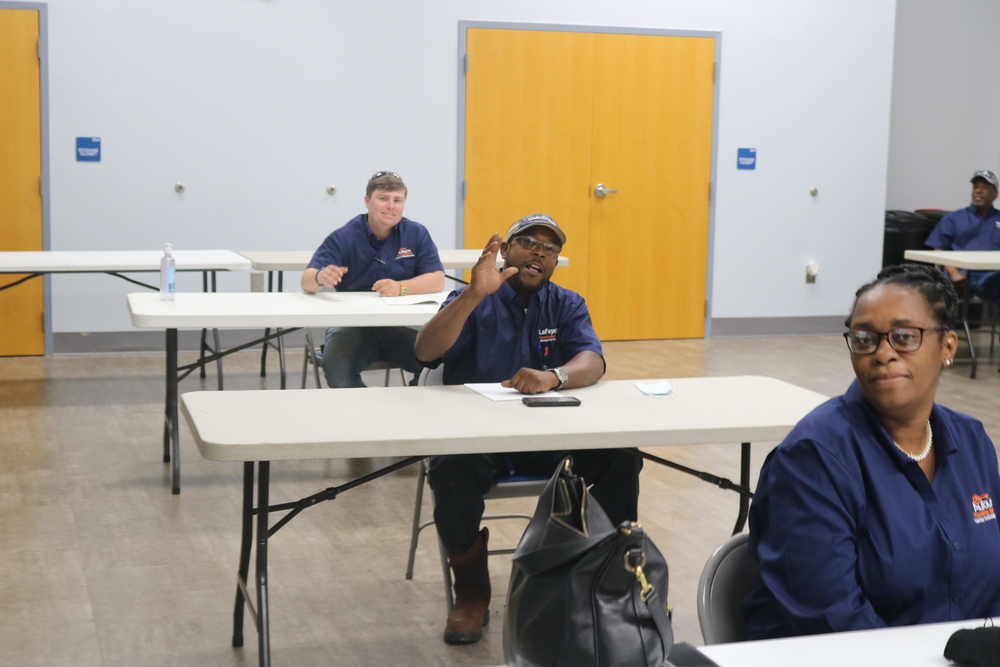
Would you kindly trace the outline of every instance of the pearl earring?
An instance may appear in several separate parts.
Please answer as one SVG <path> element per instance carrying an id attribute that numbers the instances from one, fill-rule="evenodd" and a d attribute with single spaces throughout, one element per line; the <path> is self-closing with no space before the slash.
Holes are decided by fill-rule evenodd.
<path id="1" fill-rule="evenodd" d="M 944 362 L 945 367 L 949 367 L 952 365 L 952 361 L 949 357 L 949 359 L 946 359 Z"/>

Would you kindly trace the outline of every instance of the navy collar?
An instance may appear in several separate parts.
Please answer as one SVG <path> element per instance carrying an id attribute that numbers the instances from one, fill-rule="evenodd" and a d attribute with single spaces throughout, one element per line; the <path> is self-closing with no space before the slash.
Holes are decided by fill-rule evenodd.
<path id="1" fill-rule="evenodd" d="M 971 214 L 978 219 L 982 220 L 986 220 L 996 216 L 1000 215 L 1000 210 L 999 210 L 991 205 L 989 210 L 986 215 L 981 215 L 978 208 L 975 205 L 971 204 L 968 208 Z"/>
<path id="2" fill-rule="evenodd" d="M 521 308 L 529 308 L 533 300 L 543 301 L 547 294 L 552 281 L 550 280 L 543 285 L 541 289 L 531 295 L 527 306 L 524 305 L 519 294 L 505 281 L 500 287 L 497 292 L 499 296 L 503 301 L 512 303 Z"/>
<path id="3" fill-rule="evenodd" d="M 368 221 L 368 214 L 362 214 L 362 220 L 367 239 L 370 245 L 376 249 L 380 249 L 384 243 L 388 242 L 392 238 L 394 234 L 399 234 L 399 227 L 402 223 L 402 219 L 390 230 L 390 234 L 384 240 L 380 240 L 372 231 Z"/>
<path id="4" fill-rule="evenodd" d="M 874 409 L 861 393 L 857 379 L 855 379 L 844 396 L 846 402 L 858 405 L 868 418 L 876 440 L 898 460 L 905 462 L 911 460 L 898 451 L 887 431 L 880 421 Z M 947 456 L 957 452 L 957 439 L 942 416 L 941 407 L 934 403 L 930 417 L 931 427 L 934 434 L 935 446 L 939 467 Z"/>

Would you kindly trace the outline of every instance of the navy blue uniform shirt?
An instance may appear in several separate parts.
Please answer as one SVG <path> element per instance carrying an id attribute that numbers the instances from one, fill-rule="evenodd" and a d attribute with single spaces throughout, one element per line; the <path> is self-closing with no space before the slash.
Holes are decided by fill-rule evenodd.
<path id="1" fill-rule="evenodd" d="M 370 291 L 376 281 L 387 278 L 398 281 L 411 279 L 417 276 L 436 271 L 444 271 L 437 249 L 426 228 L 421 224 L 403 217 L 384 241 L 379 241 L 369 227 L 367 214 L 362 214 L 352 219 L 342 227 L 329 234 L 315 253 L 307 267 L 321 270 L 329 265 L 345 266 L 349 269 L 343 276 L 341 283 L 336 286 L 336 291 Z"/>
<path id="2" fill-rule="evenodd" d="M 493 383 L 510 379 L 520 368 L 549 369 L 561 366 L 583 351 L 592 351 L 603 357 L 601 344 L 593 328 L 585 300 L 577 293 L 549 282 L 531 297 L 527 311 L 517 293 L 505 281 L 497 291 L 487 296 L 471 313 L 454 345 L 444 355 L 444 384 Z M 442 306 L 446 307 L 464 288 L 452 292 Z M 430 364 L 436 367 L 438 360 Z"/>
<path id="3" fill-rule="evenodd" d="M 993 207 L 985 217 L 979 215 L 977 207 L 972 205 L 948 214 L 941 219 L 925 242 L 928 247 L 944 250 L 1000 250 L 1000 211 Z"/>
<path id="4" fill-rule="evenodd" d="M 765 460 L 750 513 L 750 553 L 761 563 L 761 573 L 756 590 L 743 602 L 748 638 L 753 639 L 960 620 L 1000 615 L 1000 531 L 994 508 L 1000 489 L 996 451 L 979 421 L 935 404 L 930 418 L 937 469 L 931 483 L 917 464 L 898 450 L 854 382 L 844 395 L 830 400 L 805 417 Z"/>

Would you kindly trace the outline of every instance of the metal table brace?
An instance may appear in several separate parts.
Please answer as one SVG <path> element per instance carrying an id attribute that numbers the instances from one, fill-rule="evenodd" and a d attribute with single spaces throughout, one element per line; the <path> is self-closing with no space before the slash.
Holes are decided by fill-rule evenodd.
<path id="1" fill-rule="evenodd" d="M 333 500 L 341 493 L 423 460 L 424 456 L 412 456 L 338 486 L 331 487 L 297 501 L 274 505 L 269 504 L 269 483 L 270 461 L 243 462 L 243 488 L 241 546 L 234 608 L 232 646 L 238 648 L 244 645 L 243 629 L 244 609 L 248 611 L 258 635 L 258 663 L 260 667 L 270 667 L 270 648 L 267 569 L 268 540 L 279 530 L 305 509 L 327 500 Z M 730 489 L 740 494 L 740 508 L 734 534 L 742 532 L 746 519 L 750 500 L 753 495 L 749 490 L 750 443 L 741 443 L 741 461 L 740 484 L 736 485 L 730 480 L 692 469 L 659 457 L 640 451 L 644 458 L 698 477 L 723 489 Z M 251 554 L 254 543 L 254 516 L 256 516 L 256 546 L 255 567 L 256 607 L 247 584 Z M 278 522 L 270 527 L 268 520 L 270 513 L 288 511 Z M 257 506 L 254 505 L 255 468 L 257 464 Z M 193 369 L 198 364 L 193 364 L 185 368 Z M 243 347 L 261 342 L 255 341 Z"/>

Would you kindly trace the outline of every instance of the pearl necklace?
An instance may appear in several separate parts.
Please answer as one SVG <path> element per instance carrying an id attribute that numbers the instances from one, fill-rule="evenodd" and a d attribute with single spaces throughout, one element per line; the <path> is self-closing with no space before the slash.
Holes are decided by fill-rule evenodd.
<path id="1" fill-rule="evenodd" d="M 893 444 L 904 454 L 909 458 L 917 462 L 923 461 L 930 454 L 933 444 L 933 435 L 929 419 L 927 422 L 927 439 L 925 447 L 920 454 L 912 454 L 903 449 L 893 440 Z"/>

